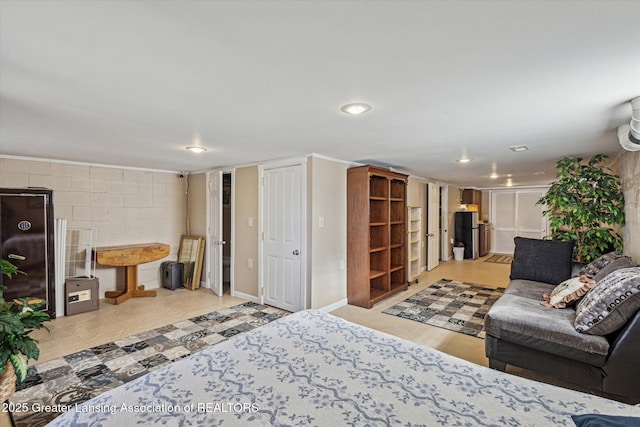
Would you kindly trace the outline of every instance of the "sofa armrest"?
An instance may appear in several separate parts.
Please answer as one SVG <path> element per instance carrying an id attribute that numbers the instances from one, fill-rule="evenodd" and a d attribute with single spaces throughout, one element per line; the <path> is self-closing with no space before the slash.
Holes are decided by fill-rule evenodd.
<path id="1" fill-rule="evenodd" d="M 627 323 L 624 327 L 615 334 L 611 336 L 613 340 L 607 360 L 603 368 L 606 376 L 603 380 L 603 390 L 610 393 L 631 398 L 635 401 L 640 401 L 640 360 L 638 356 L 640 353 L 640 310 Z"/>

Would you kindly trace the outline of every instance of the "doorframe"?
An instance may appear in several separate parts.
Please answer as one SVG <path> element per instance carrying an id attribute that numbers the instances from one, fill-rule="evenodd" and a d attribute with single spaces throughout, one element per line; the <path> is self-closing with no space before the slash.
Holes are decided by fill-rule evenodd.
<path id="1" fill-rule="evenodd" d="M 234 277 L 235 251 L 236 245 L 232 243 L 235 242 L 235 229 L 234 225 L 235 217 L 235 195 L 236 191 L 235 184 L 235 169 L 220 168 L 212 170 L 206 172 L 206 236 L 207 246 L 211 246 L 209 239 L 211 232 L 211 213 L 212 209 L 211 202 L 211 173 L 220 173 L 221 179 L 220 184 L 223 188 L 223 182 L 222 178 L 224 174 L 231 174 L 231 216 L 230 223 L 231 231 L 230 242 L 227 243 L 232 244 L 230 266 L 230 295 L 234 296 L 235 292 L 234 287 Z M 212 255 L 210 251 L 206 251 L 206 277 L 204 287 L 213 290 L 212 285 L 212 270 L 211 257 Z M 224 228 L 224 215 L 221 215 L 221 223 Z M 222 203 L 222 196 L 219 201 Z M 220 209 L 222 212 L 222 205 Z M 223 290 L 224 292 L 224 283 Z"/>
<path id="2" fill-rule="evenodd" d="M 264 198 L 265 170 L 281 168 L 291 166 L 301 166 L 301 186 L 302 190 L 301 199 L 300 221 L 301 225 L 301 238 L 300 247 L 303 252 L 300 258 L 300 271 L 301 297 L 302 309 L 306 309 L 310 307 L 309 300 L 310 292 L 308 288 L 310 282 L 307 276 L 307 263 L 311 252 L 307 244 L 307 190 L 308 185 L 307 164 L 308 160 L 307 157 L 295 157 L 286 159 L 276 160 L 258 165 L 258 177 L 259 181 L 258 190 L 259 199 L 258 203 L 259 217 L 259 245 L 258 296 L 260 305 L 264 303 L 264 297 L 266 292 L 264 279 L 263 268 L 265 264 L 264 256 Z"/>

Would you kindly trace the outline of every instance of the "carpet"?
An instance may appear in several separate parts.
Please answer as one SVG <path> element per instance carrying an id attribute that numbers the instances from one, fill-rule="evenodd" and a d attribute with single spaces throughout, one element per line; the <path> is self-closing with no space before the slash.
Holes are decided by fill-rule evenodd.
<path id="1" fill-rule="evenodd" d="M 485 334 L 484 327 L 484 319 L 486 314 L 495 301 L 503 294 L 504 288 L 492 288 L 446 279 L 441 280 L 420 291 L 407 299 L 383 311 L 385 313 L 480 338 L 484 338 Z"/>
<path id="2" fill-rule="evenodd" d="M 78 404 L 97 396 L 111 389 L 128 382 L 170 363 L 227 339 L 237 334 L 251 330 L 289 314 L 289 312 L 273 307 L 247 302 L 152 330 L 35 365 L 30 367 L 26 381 L 17 390 L 10 400 L 14 408 L 13 415 L 17 426 L 33 427 L 45 425 L 60 414 L 62 406 Z"/>
<path id="3" fill-rule="evenodd" d="M 513 256 L 509 255 L 491 255 L 491 256 L 487 258 L 484 262 L 496 263 L 505 264 L 511 264 L 513 259 Z"/>

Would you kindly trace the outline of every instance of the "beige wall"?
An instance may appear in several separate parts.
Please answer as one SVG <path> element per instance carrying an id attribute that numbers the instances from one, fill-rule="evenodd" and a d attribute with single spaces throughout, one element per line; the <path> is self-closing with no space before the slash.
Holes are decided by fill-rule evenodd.
<path id="1" fill-rule="evenodd" d="M 140 265 L 138 269 L 139 283 L 149 288 L 159 287 L 160 280 L 159 265 L 163 260 L 176 260 L 180 237 L 184 232 L 185 199 L 184 195 L 185 181 L 172 172 L 159 172 L 48 161 L 36 161 L 0 158 L 0 187 L 19 188 L 29 186 L 45 187 L 54 190 L 54 218 L 67 218 L 67 228 L 96 228 L 96 246 L 102 246 L 154 242 L 170 244 L 170 254 L 166 259 Z M 101 297 L 108 291 L 123 287 L 124 271 L 120 268 L 98 266 L 96 275 L 99 279 Z"/>
<path id="2" fill-rule="evenodd" d="M 628 152 L 623 155 L 620 165 L 620 172 L 625 200 L 625 220 L 626 224 L 623 229 L 624 251 L 625 254 L 632 257 L 636 263 L 640 263 L 640 152 Z"/>
<path id="3" fill-rule="evenodd" d="M 187 210 L 189 219 L 187 233 L 191 235 L 204 237 L 206 234 L 206 173 L 195 174 L 189 175 L 188 204 Z"/>
<path id="4" fill-rule="evenodd" d="M 235 247 L 234 255 L 234 291 L 258 298 L 259 262 L 259 223 L 258 166 L 250 166 L 235 169 L 235 180 L 232 197 L 235 197 L 235 239 L 233 243 Z M 248 267 L 248 259 L 253 259 L 253 268 Z M 253 218 L 253 227 L 248 226 L 249 218 Z"/>
<path id="5" fill-rule="evenodd" d="M 460 188 L 456 186 L 448 185 L 448 231 L 447 248 L 449 259 L 453 259 L 453 246 L 450 240 L 455 238 L 455 212 L 457 212 L 460 205 Z"/>
<path id="6" fill-rule="evenodd" d="M 310 243 L 311 253 L 308 262 L 307 271 L 310 278 L 310 308 L 322 308 L 339 302 L 347 298 L 346 279 L 346 251 L 347 233 L 346 216 L 347 212 L 346 177 L 347 164 L 316 157 L 311 157 L 307 165 L 311 191 L 306 195 L 311 202 L 311 209 L 308 239 Z M 320 227 L 320 217 L 324 218 L 324 226 Z"/>

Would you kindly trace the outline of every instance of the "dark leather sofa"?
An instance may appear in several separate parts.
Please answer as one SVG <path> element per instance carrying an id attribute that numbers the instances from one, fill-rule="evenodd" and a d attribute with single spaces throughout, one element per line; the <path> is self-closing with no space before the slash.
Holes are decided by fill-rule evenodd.
<path id="1" fill-rule="evenodd" d="M 540 304 L 543 293 L 550 293 L 557 285 L 533 280 L 512 279 L 503 295 L 491 308 L 485 318 L 485 350 L 491 368 L 504 371 L 507 364 L 543 373 L 580 386 L 601 395 L 627 403 L 636 404 L 640 402 L 640 311 L 636 312 L 623 327 L 608 335 L 603 336 L 580 333 L 573 327 L 576 314 L 575 307 L 560 309 L 549 308 Z M 577 272 L 574 266 L 572 273 Z"/>

